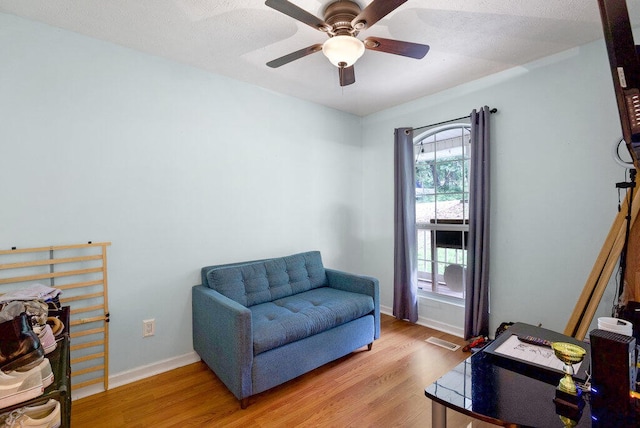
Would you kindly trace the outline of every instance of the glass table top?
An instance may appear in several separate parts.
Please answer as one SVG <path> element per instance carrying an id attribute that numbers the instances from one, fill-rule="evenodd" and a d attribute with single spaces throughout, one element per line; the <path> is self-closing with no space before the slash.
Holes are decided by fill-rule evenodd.
<path id="1" fill-rule="evenodd" d="M 560 416 L 566 416 L 576 421 L 578 427 L 604 426 L 640 426 L 635 414 L 619 423 L 611 421 L 622 415 L 612 411 L 591 408 L 588 393 L 584 393 L 579 400 L 581 409 L 559 405 L 554 402 L 557 385 L 563 374 L 543 370 L 504 358 L 498 358 L 492 353 L 480 351 L 461 363 L 425 389 L 425 396 L 449 408 L 481 420 L 499 425 L 512 426 L 553 427 L 564 427 Z"/>

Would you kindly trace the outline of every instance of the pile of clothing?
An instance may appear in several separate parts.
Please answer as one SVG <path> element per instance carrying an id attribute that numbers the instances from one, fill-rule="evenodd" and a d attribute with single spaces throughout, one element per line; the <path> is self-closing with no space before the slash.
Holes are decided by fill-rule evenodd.
<path id="1" fill-rule="evenodd" d="M 61 340 L 65 327 L 58 317 L 50 315 L 50 310 L 60 310 L 59 294 L 61 290 L 40 284 L 35 284 L 28 287 L 5 294 L 0 297 L 0 412 L 5 408 L 14 406 L 42 395 L 47 387 L 53 383 L 54 377 L 49 359 L 45 357 L 57 348 L 57 340 Z M 60 426 L 60 403 L 56 400 L 50 399 L 44 403 L 32 406 L 26 406 L 0 415 L 0 427 L 28 426 L 41 427 Z"/>

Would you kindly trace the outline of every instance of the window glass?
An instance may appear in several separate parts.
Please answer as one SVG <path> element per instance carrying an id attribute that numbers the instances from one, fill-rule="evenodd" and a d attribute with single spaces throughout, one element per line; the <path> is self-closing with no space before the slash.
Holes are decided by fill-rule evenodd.
<path id="1" fill-rule="evenodd" d="M 460 299 L 464 299 L 464 285 L 467 260 L 469 182 L 470 151 L 469 146 L 469 124 L 453 124 L 430 130 L 416 137 L 414 145 L 416 176 L 416 206 L 418 269 L 419 286 L 423 291 Z"/>

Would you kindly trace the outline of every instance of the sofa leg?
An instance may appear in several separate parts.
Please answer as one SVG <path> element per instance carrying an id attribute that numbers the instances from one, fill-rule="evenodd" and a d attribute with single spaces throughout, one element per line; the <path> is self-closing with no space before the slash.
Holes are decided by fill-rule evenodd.
<path id="1" fill-rule="evenodd" d="M 373 342 L 369 343 L 367 346 L 369 352 L 372 348 Z"/>
<path id="2" fill-rule="evenodd" d="M 241 409 L 246 409 L 248 407 L 249 403 L 249 399 L 248 397 L 240 400 L 240 403 Z"/>

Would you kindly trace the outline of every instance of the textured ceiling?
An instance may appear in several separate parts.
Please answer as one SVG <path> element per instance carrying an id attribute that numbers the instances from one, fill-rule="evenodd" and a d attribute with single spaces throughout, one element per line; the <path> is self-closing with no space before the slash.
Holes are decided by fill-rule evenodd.
<path id="1" fill-rule="evenodd" d="M 275 69 L 268 68 L 264 63 L 293 51 L 324 41 L 327 36 L 266 6 L 261 0 L 0 0 L 0 11 L 41 22 L 166 58 L 358 115 L 365 115 L 424 96 L 602 38 L 602 28 L 596 0 L 409 0 L 370 28 L 360 33 L 359 38 L 376 36 L 427 44 L 432 48 L 424 59 L 418 60 L 368 50 L 355 66 L 356 84 L 341 88 L 338 83 L 338 72 L 320 52 Z M 325 6 L 333 0 L 289 0 L 322 19 Z M 640 25 L 640 0 L 627 0 L 633 27 Z M 371 1 L 357 0 L 362 8 Z"/>

